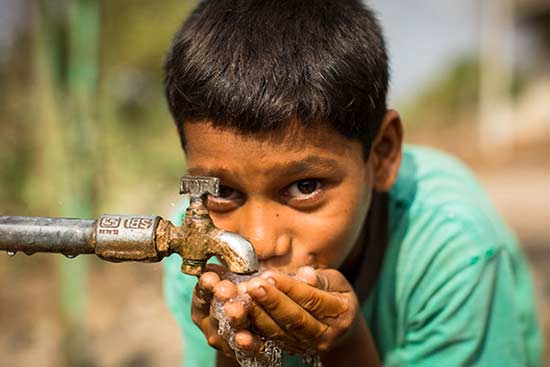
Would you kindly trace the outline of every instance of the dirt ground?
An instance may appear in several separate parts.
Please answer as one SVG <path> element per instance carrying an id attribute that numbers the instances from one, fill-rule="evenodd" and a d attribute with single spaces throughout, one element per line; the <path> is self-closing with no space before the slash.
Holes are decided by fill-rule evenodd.
<path id="1" fill-rule="evenodd" d="M 162 295 L 162 267 L 158 264 L 109 264 L 90 257 L 87 310 L 83 318 L 83 334 L 87 336 L 85 353 L 80 361 L 83 366 L 127 366 L 138 367 L 179 365 L 181 360 L 181 340 L 180 333 L 164 302 Z M 10 258 L 5 254 L 0 254 L 0 366 L 63 366 L 63 336 L 59 311 L 57 262 L 62 260 L 50 255 L 35 255 L 31 257 L 20 255 Z M 550 165 L 545 162 L 528 163 L 512 161 L 503 164 L 489 165 L 474 165 L 476 171 L 498 209 L 517 232 L 522 240 L 522 244 L 531 262 L 534 275 L 541 319 L 548 341 L 550 336 Z M 547 365 L 550 366 L 550 348 L 547 348 Z"/>
<path id="2" fill-rule="evenodd" d="M 163 300 L 161 284 L 162 273 L 160 264 L 106 264 L 91 258 L 88 292 L 87 311 L 82 320 L 87 334 L 85 354 L 78 363 L 87 366 L 179 366 L 181 359 L 181 340 L 180 333 Z M 0 295 L 0 366 L 63 366 L 63 359 L 61 318 L 58 307 L 57 260 L 53 261 L 49 255 L 34 255 L 32 259 L 17 254 L 20 272 L 0 271 L 0 284 L 2 288 Z M 15 259 L 0 258 L 0 269 L 7 269 Z"/>

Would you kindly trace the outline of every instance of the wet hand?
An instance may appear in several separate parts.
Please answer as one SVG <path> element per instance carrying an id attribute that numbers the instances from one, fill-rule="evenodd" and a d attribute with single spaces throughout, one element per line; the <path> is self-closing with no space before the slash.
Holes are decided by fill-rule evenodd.
<path id="1" fill-rule="evenodd" d="M 193 322 L 201 329 L 206 338 L 209 345 L 221 351 L 227 356 L 235 359 L 234 352 L 230 347 L 227 341 L 218 334 L 218 322 L 213 307 L 214 302 L 218 301 L 223 303 L 225 313 L 235 331 L 235 343 L 243 352 L 253 354 L 257 352 L 261 345 L 259 337 L 251 333 L 245 328 L 249 327 L 246 308 L 242 302 L 232 301 L 238 293 L 237 286 L 232 282 L 223 278 L 226 271 L 224 268 L 214 265 L 208 265 L 207 271 L 201 275 L 193 293 L 191 314 Z"/>
<path id="2" fill-rule="evenodd" d="M 332 269 L 322 269 L 316 270 L 308 266 L 299 269 L 295 278 L 277 271 L 270 270 L 247 282 L 239 284 L 240 292 L 247 292 L 254 301 L 249 311 L 251 321 L 255 331 L 261 335 L 271 339 L 276 340 L 295 353 L 310 352 L 327 352 L 344 343 L 351 341 L 356 326 L 363 321 L 359 311 L 358 300 L 351 286 L 340 272 Z"/>

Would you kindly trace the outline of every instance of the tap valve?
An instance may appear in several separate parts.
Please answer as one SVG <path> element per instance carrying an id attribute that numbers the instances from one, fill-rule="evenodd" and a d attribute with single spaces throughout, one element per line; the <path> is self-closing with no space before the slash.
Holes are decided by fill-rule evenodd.
<path id="1" fill-rule="evenodd" d="M 189 194 L 191 201 L 198 200 L 204 200 L 205 195 L 209 194 L 214 195 L 218 195 L 219 189 L 219 179 L 215 177 L 210 177 L 192 176 L 186 175 L 181 178 L 180 185 L 180 194 Z"/>
<path id="2" fill-rule="evenodd" d="M 178 232 L 181 237 L 175 235 L 169 247 L 173 249 L 182 256 L 182 272 L 198 276 L 203 271 L 207 261 L 212 256 L 216 256 L 226 264 L 230 271 L 243 274 L 252 273 L 258 270 L 258 261 L 252 244 L 244 238 L 236 234 L 224 231 L 215 227 L 206 207 L 208 194 L 218 195 L 219 189 L 219 179 L 212 177 L 186 176 L 181 178 L 180 193 L 190 195 L 190 203 Z"/>

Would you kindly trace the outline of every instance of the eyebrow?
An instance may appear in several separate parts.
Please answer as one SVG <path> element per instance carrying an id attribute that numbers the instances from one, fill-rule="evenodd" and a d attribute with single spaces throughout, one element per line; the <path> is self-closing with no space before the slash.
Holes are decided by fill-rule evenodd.
<path id="1" fill-rule="evenodd" d="M 301 160 L 269 166 L 269 171 L 280 176 L 295 176 L 301 174 L 313 174 L 321 172 L 336 172 L 341 171 L 337 161 L 333 159 L 325 157 L 321 157 L 314 155 L 310 155 Z M 187 170 L 190 175 L 211 176 L 218 177 L 222 179 L 233 176 L 236 173 L 223 167 L 210 168 L 194 167 Z"/>
<path id="2" fill-rule="evenodd" d="M 336 160 L 329 158 L 311 155 L 301 160 L 283 164 L 277 165 L 270 169 L 282 175 L 291 176 L 297 175 L 301 173 L 313 173 L 319 171 L 332 171 L 338 169 L 338 164 Z"/>

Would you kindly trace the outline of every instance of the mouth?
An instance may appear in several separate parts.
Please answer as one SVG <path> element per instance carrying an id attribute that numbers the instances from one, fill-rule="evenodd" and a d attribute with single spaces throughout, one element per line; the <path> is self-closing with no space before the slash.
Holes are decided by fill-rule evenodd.
<path id="1" fill-rule="evenodd" d="M 278 261 L 272 262 L 274 261 L 260 261 L 260 265 L 259 268 L 258 273 L 262 273 L 271 270 L 286 274 L 291 276 L 295 275 L 298 267 L 294 267 L 286 265 L 281 265 L 276 262 Z"/>
<path id="2" fill-rule="evenodd" d="M 274 257 L 264 260 L 260 260 L 259 264 L 259 268 L 258 272 L 262 273 L 269 270 L 272 270 L 284 273 L 290 276 L 295 276 L 299 268 L 306 266 L 310 266 L 316 269 L 326 267 L 319 264 L 308 261 L 301 263 L 291 263 L 287 260 L 280 257 Z"/>

